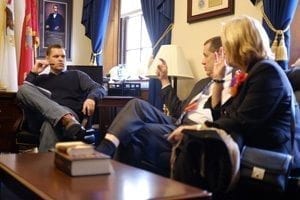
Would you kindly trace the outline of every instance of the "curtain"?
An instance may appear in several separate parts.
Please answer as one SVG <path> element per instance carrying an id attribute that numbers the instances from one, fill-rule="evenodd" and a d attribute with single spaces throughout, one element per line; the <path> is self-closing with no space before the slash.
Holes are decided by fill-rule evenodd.
<path id="1" fill-rule="evenodd" d="M 160 40 L 161 37 L 171 24 L 173 24 L 174 18 L 174 0 L 141 0 L 141 4 L 144 17 L 146 26 L 149 34 L 150 39 L 152 43 L 152 46 L 159 41 L 158 45 L 155 45 L 155 48 L 153 50 L 154 57 L 158 51 L 160 46 L 164 44 L 171 44 L 171 31 L 164 37 Z M 149 96 L 148 101 L 153 105 L 159 109 L 162 109 L 162 102 L 160 96 L 161 84 L 159 80 L 155 79 L 149 79 Z"/>
<path id="2" fill-rule="evenodd" d="M 109 16 L 110 12 L 111 0 L 84 0 L 83 3 L 82 19 L 81 22 L 85 27 L 85 35 L 89 38 L 91 39 L 92 51 L 93 51 L 91 57 L 91 63 L 96 65 L 100 65 L 100 56 L 102 52 L 103 41 L 106 33 Z"/>
<path id="3" fill-rule="evenodd" d="M 276 61 L 280 64 L 283 69 L 288 69 L 288 62 L 290 50 L 290 31 L 289 27 L 291 23 L 295 13 L 298 4 L 298 0 L 263 0 L 263 8 L 264 6 L 263 13 L 264 17 L 263 21 L 263 25 L 267 32 L 269 36 L 271 43 L 273 52 L 274 52 L 276 57 Z"/>

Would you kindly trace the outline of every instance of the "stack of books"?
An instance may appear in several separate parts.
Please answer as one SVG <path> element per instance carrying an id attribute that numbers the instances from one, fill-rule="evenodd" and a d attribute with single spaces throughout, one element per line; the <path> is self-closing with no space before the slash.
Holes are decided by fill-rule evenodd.
<path id="1" fill-rule="evenodd" d="M 102 174 L 110 174 L 112 170 L 110 161 L 110 157 L 104 154 L 100 153 L 95 150 L 93 145 L 91 145 L 81 142 L 60 142 L 56 144 L 55 149 L 55 155 L 54 162 L 56 167 L 67 174 L 71 176 L 95 175 Z"/>

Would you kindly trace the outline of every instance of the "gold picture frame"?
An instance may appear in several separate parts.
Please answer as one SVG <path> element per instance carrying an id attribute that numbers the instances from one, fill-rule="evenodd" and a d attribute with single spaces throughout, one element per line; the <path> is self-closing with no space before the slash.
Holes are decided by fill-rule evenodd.
<path id="1" fill-rule="evenodd" d="M 209 19 L 221 16 L 224 16 L 234 14 L 234 0 L 187 0 L 187 22 L 190 23 L 194 23 L 199 21 L 203 21 Z"/>

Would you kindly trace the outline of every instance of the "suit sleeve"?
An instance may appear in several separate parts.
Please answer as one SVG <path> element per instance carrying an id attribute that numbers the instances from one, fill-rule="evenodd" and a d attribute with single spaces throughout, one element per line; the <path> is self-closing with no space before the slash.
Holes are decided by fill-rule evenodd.
<path id="1" fill-rule="evenodd" d="M 182 111 L 183 107 L 183 101 L 180 100 L 176 94 L 174 89 L 173 89 L 171 85 L 169 85 L 161 90 L 160 94 L 162 99 L 162 102 L 166 105 L 169 110 L 171 116 L 175 118 L 178 118 L 180 115 Z"/>
<path id="2" fill-rule="evenodd" d="M 192 99 L 194 97 L 201 92 L 211 79 L 209 78 L 204 78 L 197 82 L 191 91 L 191 92 L 188 97 L 184 100 L 180 100 L 176 94 L 175 91 L 170 85 L 162 89 L 160 95 L 161 93 L 162 102 L 166 105 L 169 110 L 171 116 L 175 118 L 178 118 L 183 111 L 183 110 L 185 107 Z"/>
<path id="3" fill-rule="evenodd" d="M 282 98 L 284 94 L 284 87 L 287 87 L 282 80 L 282 74 L 278 72 L 275 68 L 269 65 L 264 64 L 257 67 L 250 72 L 246 80 L 241 87 L 237 96 L 233 98 L 231 105 L 226 108 L 223 113 L 224 115 L 220 118 L 214 122 L 216 126 L 225 130 L 229 132 L 241 132 L 241 130 L 247 130 L 248 127 L 260 127 L 264 125 L 276 111 L 278 105 Z"/>

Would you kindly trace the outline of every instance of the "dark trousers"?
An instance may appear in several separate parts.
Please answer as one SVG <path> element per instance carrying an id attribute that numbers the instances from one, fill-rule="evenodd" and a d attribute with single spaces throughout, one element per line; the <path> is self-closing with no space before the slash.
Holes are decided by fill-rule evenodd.
<path id="1" fill-rule="evenodd" d="M 139 167 L 147 165 L 154 167 L 159 171 L 163 171 L 169 174 L 169 166 L 170 154 L 172 146 L 166 139 L 165 135 L 173 131 L 176 127 L 173 122 L 174 120 L 170 117 L 165 115 L 164 113 L 157 109 L 147 102 L 139 99 L 133 99 L 126 104 L 124 108 L 120 111 L 107 131 L 117 137 L 120 141 L 120 145 L 115 158 L 123 162 Z M 155 172 L 157 171 L 149 169 Z"/>

